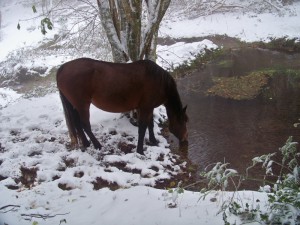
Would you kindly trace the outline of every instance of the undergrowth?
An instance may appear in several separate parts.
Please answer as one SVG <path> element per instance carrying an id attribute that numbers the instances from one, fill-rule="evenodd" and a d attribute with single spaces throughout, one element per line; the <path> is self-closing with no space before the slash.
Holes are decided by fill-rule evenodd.
<path id="1" fill-rule="evenodd" d="M 222 48 L 218 48 L 216 49 L 207 49 L 203 50 L 206 52 L 204 54 L 202 53 L 197 54 L 193 60 L 189 61 L 185 61 L 175 68 L 172 68 L 172 76 L 176 77 L 177 78 L 184 77 L 192 73 L 193 72 L 203 68 L 206 64 L 219 57 L 220 56 L 224 55 L 226 50 Z"/>
<path id="2" fill-rule="evenodd" d="M 253 43 L 256 45 L 261 48 L 264 48 L 272 50 L 287 52 L 295 53 L 298 52 L 299 54 L 300 50 L 300 39 L 298 38 L 293 38 L 291 39 L 287 37 L 284 37 L 280 38 L 269 38 L 270 41 L 268 42 L 259 42 Z"/>
<path id="3" fill-rule="evenodd" d="M 300 171 L 299 158 L 300 154 L 297 150 L 297 142 L 293 142 L 291 137 L 289 137 L 284 146 L 279 149 L 279 152 L 276 152 L 256 157 L 252 159 L 253 165 L 247 169 L 245 177 L 240 175 L 234 170 L 227 168 L 228 164 L 217 163 L 210 171 L 204 173 L 203 175 L 208 181 L 207 189 L 203 189 L 204 196 L 218 187 L 223 191 L 225 191 L 229 181 L 234 182 L 232 177 L 239 176 L 240 178 L 237 184 L 234 184 L 237 188 L 233 196 L 230 200 L 224 201 L 219 212 L 223 214 L 223 220 L 225 225 L 231 224 L 228 220 L 228 216 L 231 214 L 239 216 L 243 223 L 256 222 L 263 224 L 300 224 Z M 267 207 L 261 208 L 259 204 L 260 200 L 258 199 L 256 203 L 245 203 L 237 194 L 239 184 L 245 180 L 256 181 L 258 180 L 249 176 L 249 170 L 257 165 L 261 165 L 261 167 L 265 169 L 265 177 L 263 182 L 269 185 L 260 188 L 260 192 L 267 192 Z M 268 175 L 276 176 L 276 181 L 274 182 L 267 180 Z M 274 171 L 275 166 L 279 172 L 276 175 Z M 280 157 L 281 161 L 276 160 Z"/>
<path id="4" fill-rule="evenodd" d="M 221 214 L 225 225 L 244 224 L 249 224 L 255 222 L 260 224 L 285 225 L 300 225 L 300 169 L 299 160 L 300 154 L 297 150 L 297 142 L 294 142 L 290 136 L 285 144 L 276 152 L 259 156 L 252 159 L 252 166 L 248 167 L 246 171 L 246 175 L 240 175 L 236 170 L 228 168 L 229 164 L 219 162 L 210 166 L 201 174 L 206 180 L 207 186 L 201 190 L 201 195 L 199 200 L 203 200 L 209 195 L 217 192 L 222 194 L 218 194 L 219 201 L 216 198 L 215 201 L 222 202 L 218 214 Z M 255 182 L 259 181 L 265 184 L 258 190 L 266 195 L 266 202 L 262 199 L 243 199 L 239 191 L 239 187 L 245 180 Z M 265 171 L 264 179 L 260 180 L 249 176 L 249 171 L 254 167 L 260 165 Z M 173 197 L 173 206 L 177 205 L 178 194 L 183 193 L 184 187 L 182 189 L 178 183 L 178 187 L 169 191 Z M 229 185 L 234 186 L 236 190 L 231 193 L 227 191 Z M 267 179 L 270 175 L 277 178 L 275 182 Z M 232 221 L 233 216 L 237 217 L 241 222 Z M 223 197 L 229 193 L 230 198 L 224 198 Z"/>

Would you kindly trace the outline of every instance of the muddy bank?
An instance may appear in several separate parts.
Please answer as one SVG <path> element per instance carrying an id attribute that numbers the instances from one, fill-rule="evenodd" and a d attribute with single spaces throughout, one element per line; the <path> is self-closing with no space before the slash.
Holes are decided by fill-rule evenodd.
<path id="1" fill-rule="evenodd" d="M 252 44 L 253 43 L 248 43 L 248 44 L 239 40 L 239 39 L 223 35 L 216 35 L 212 36 L 202 37 L 182 38 L 178 39 L 172 38 L 158 38 L 158 44 L 161 45 L 172 45 L 178 42 L 184 42 L 189 43 L 198 42 L 202 41 L 206 39 L 210 40 L 215 44 L 226 49 L 239 48 L 243 46 L 251 46 Z"/>

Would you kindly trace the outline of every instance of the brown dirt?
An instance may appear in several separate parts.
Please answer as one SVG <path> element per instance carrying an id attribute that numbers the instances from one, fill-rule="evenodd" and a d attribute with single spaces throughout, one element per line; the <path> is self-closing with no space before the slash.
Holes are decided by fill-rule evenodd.
<path id="1" fill-rule="evenodd" d="M 111 190 L 113 191 L 119 189 L 120 187 L 117 183 L 113 182 L 108 182 L 110 181 L 105 180 L 101 177 L 97 177 L 95 181 L 92 182 L 92 183 L 94 186 L 94 190 L 97 190 L 107 187 Z"/>
<path id="2" fill-rule="evenodd" d="M 32 187 L 35 181 L 37 176 L 37 172 L 38 168 L 29 168 L 21 166 L 20 168 L 21 172 L 20 182 L 25 186 L 25 187 L 30 188 Z"/>

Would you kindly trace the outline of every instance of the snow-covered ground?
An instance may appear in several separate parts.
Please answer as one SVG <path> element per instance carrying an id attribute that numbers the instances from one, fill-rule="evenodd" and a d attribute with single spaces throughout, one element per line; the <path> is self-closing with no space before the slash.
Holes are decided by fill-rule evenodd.
<path id="1" fill-rule="evenodd" d="M 236 193 L 226 192 L 215 192 L 210 194 L 203 200 L 198 201 L 203 194 L 187 191 L 181 193 L 155 189 L 155 184 L 176 174 L 184 172 L 185 163 L 179 163 L 178 156 L 171 153 L 168 143 L 161 135 L 157 123 L 165 118 L 164 108 L 160 107 L 155 110 L 155 132 L 160 143 L 158 147 L 147 146 L 146 157 L 141 157 L 134 153 L 137 140 L 137 128 L 130 125 L 127 119 L 118 114 L 107 113 L 92 107 L 91 112 L 92 128 L 98 138 L 105 146 L 100 152 L 90 147 L 85 153 L 80 150 L 68 151 L 66 144 L 69 140 L 59 97 L 56 90 L 42 97 L 27 97 L 22 93 L 18 93 L 7 86 L 0 88 L 0 225 L 59 224 L 150 224 L 224 224 L 222 213 L 218 214 L 222 204 L 230 199 L 233 195 L 244 204 L 248 203 L 253 208 L 264 208 L 267 194 L 250 191 L 245 191 Z M 283 37 L 300 38 L 300 1 L 293 4 L 293 15 L 288 14 L 280 16 L 274 13 L 252 14 L 241 14 L 234 12 L 210 15 L 192 19 L 167 17 L 163 22 L 159 33 L 161 37 L 181 38 L 186 37 L 199 37 L 218 34 L 226 35 L 248 41 L 265 40 L 270 37 Z M 1 0 L 0 59 L 0 76 L 17 73 L 22 67 L 37 67 L 46 68 L 45 75 L 54 66 L 58 66 L 65 61 L 82 56 L 94 56 L 87 53 L 83 55 L 69 53 L 60 49 L 55 52 L 41 51 L 35 47 L 52 39 L 59 30 L 55 29 L 43 37 L 36 28 L 39 21 L 31 20 L 27 23 L 21 22 L 21 30 L 17 29 L 18 20 L 33 17 L 30 3 L 25 7 L 17 1 Z M 179 42 L 170 46 L 158 46 L 159 63 L 167 69 L 192 59 L 205 48 L 216 48 L 217 46 L 208 39 L 200 42 L 190 43 Z M 114 191 L 100 187 L 105 186 L 104 180 L 121 188 Z M 240 219 L 232 215 L 228 219 L 231 223 L 241 224 Z M 26 169 L 28 173 L 22 176 L 21 168 Z M 29 172 L 33 172 L 34 181 L 30 180 Z M 28 184 L 30 189 L 21 183 Z M 9 61 L 16 58 L 16 62 Z"/>

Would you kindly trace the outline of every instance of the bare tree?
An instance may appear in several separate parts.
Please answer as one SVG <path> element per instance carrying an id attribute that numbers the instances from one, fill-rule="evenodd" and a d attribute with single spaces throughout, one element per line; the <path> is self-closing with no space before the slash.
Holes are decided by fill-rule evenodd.
<path id="1" fill-rule="evenodd" d="M 150 59 L 155 60 L 156 56 L 156 42 L 159 25 L 169 6 L 171 0 L 97 0 L 101 21 L 111 46 L 113 58 L 114 62 L 120 62 L 135 61 L 141 59 Z"/>

